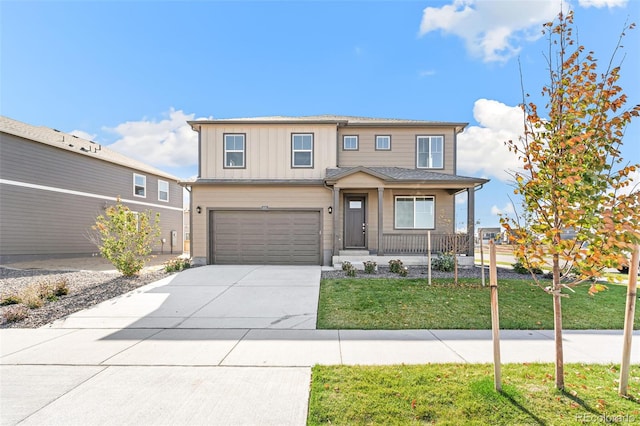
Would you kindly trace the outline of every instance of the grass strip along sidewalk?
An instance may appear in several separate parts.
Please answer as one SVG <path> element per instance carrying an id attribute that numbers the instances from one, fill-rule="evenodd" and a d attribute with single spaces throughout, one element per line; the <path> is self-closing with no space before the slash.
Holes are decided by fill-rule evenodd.
<path id="1" fill-rule="evenodd" d="M 485 364 L 430 364 L 411 366 L 404 365 L 388 366 L 317 366 L 313 368 L 308 425 L 334 424 L 341 425 L 401 425 L 424 424 L 455 425 L 535 425 L 616 424 L 640 424 L 640 366 L 632 366 L 630 374 L 630 399 L 617 396 L 617 381 L 620 372 L 615 366 L 566 364 L 566 392 L 555 390 L 552 364 L 509 364 L 503 366 L 503 392 L 497 393 L 493 387 L 493 366 Z"/>
<path id="2" fill-rule="evenodd" d="M 345 278 L 341 279 L 324 279 L 321 283 L 318 318 L 318 329 L 491 329 L 489 285 L 482 287 L 478 279 L 461 279 L 458 285 L 454 285 L 451 279 L 435 279 L 430 287 L 424 279 Z M 577 330 L 594 329 L 623 329 L 626 292 L 626 286 L 609 285 L 607 290 L 594 296 L 588 296 L 589 283 L 575 287 L 575 293 L 565 290 L 569 297 L 563 298 L 562 303 L 564 328 Z M 551 297 L 529 280 L 504 280 L 499 281 L 500 329 L 553 329 L 553 310 Z M 636 309 L 635 316 L 636 330 L 640 325 L 640 309 Z"/>

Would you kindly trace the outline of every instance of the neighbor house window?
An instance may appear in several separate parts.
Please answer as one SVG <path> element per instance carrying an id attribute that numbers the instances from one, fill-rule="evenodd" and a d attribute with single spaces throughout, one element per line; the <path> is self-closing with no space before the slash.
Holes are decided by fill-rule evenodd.
<path id="1" fill-rule="evenodd" d="M 134 174 L 133 182 L 134 190 L 134 196 L 142 197 L 146 197 L 146 176 L 137 174 Z"/>
<path id="2" fill-rule="evenodd" d="M 313 134 L 292 134 L 292 167 L 313 167 Z"/>
<path id="3" fill-rule="evenodd" d="M 435 227 L 434 212 L 434 206 L 435 202 L 433 197 L 414 197 L 398 196 L 395 200 L 395 228 L 402 229 L 432 229 Z"/>
<path id="4" fill-rule="evenodd" d="M 158 181 L 158 200 L 168 202 L 169 200 L 169 185 L 167 181 L 159 180 Z"/>
<path id="5" fill-rule="evenodd" d="M 376 144 L 375 149 L 378 150 L 390 150 L 391 148 L 391 136 L 387 135 L 377 135 L 376 138 Z"/>
<path id="6" fill-rule="evenodd" d="M 443 136 L 417 136 L 417 168 L 443 168 L 443 144 L 444 146 Z"/>
<path id="7" fill-rule="evenodd" d="M 358 150 L 358 136 L 343 136 L 343 150 Z"/>
<path id="8" fill-rule="evenodd" d="M 245 168 L 245 134 L 224 134 L 224 168 Z"/>

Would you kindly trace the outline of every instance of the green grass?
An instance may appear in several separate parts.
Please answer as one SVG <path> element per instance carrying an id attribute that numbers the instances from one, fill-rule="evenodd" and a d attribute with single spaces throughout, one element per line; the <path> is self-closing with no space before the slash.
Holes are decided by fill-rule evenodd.
<path id="1" fill-rule="evenodd" d="M 503 393 L 494 391 L 493 366 L 485 364 L 432 364 L 411 366 L 317 366 L 313 368 L 308 420 L 308 425 L 334 424 L 339 425 L 408 425 L 415 424 L 468 425 L 570 425 L 588 423 L 611 423 L 638 424 L 640 420 L 640 366 L 632 366 L 630 376 L 629 399 L 617 396 L 618 367 L 614 366 L 570 364 L 566 365 L 566 392 L 555 391 L 552 364 L 511 364 L 502 366 Z"/>
<path id="2" fill-rule="evenodd" d="M 460 280 L 460 285 L 453 285 L 450 279 L 436 279 L 430 287 L 424 279 L 334 279 L 322 280 L 321 285 L 317 327 L 323 329 L 491 329 L 490 304 L 490 288 L 481 286 L 477 279 Z M 585 284 L 575 288 L 575 292 L 562 300 L 564 329 L 623 329 L 626 298 L 626 286 L 609 285 L 609 289 L 590 297 L 587 292 L 589 285 Z M 505 329 L 553 329 L 552 297 L 528 280 L 500 280 L 499 285 L 500 328 Z M 640 327 L 640 308 L 635 311 L 636 330 Z"/>

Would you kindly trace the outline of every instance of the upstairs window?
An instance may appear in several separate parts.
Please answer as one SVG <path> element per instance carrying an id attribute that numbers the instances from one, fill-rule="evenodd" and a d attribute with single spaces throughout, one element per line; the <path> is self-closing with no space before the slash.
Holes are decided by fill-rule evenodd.
<path id="1" fill-rule="evenodd" d="M 224 134 L 224 168 L 245 168 L 245 134 Z"/>
<path id="2" fill-rule="evenodd" d="M 435 224 L 434 213 L 435 209 L 434 206 L 435 202 L 433 197 L 414 197 L 398 196 L 395 200 L 395 228 L 400 229 L 433 229 Z"/>
<path id="3" fill-rule="evenodd" d="M 168 181 L 158 180 L 158 200 L 161 201 L 168 202 L 169 200 L 169 185 Z"/>
<path id="4" fill-rule="evenodd" d="M 313 134 L 309 133 L 307 134 L 292 134 L 292 167 L 297 168 L 313 168 Z"/>
<path id="5" fill-rule="evenodd" d="M 133 181 L 133 192 L 134 196 L 141 197 L 146 197 L 146 176 L 137 174 L 134 174 Z"/>
<path id="6" fill-rule="evenodd" d="M 391 148 L 391 136 L 387 135 L 377 135 L 376 138 L 376 142 L 375 149 L 378 150 L 390 150 Z"/>
<path id="7" fill-rule="evenodd" d="M 345 135 L 344 137 L 343 135 L 343 150 L 358 150 L 358 136 L 354 136 L 350 135 L 349 136 Z"/>
<path id="8" fill-rule="evenodd" d="M 417 168 L 443 168 L 443 148 L 444 140 L 443 136 L 417 136 Z"/>

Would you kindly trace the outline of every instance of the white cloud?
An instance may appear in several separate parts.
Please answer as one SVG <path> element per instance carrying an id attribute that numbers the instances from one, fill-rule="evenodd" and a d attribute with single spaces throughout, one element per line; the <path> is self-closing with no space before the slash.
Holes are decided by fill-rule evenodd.
<path id="1" fill-rule="evenodd" d="M 77 137 L 91 141 L 95 140 L 97 136 L 97 134 L 90 134 L 87 132 L 80 130 L 74 130 L 70 132 L 69 133 L 69 134 L 77 136 Z"/>
<path id="2" fill-rule="evenodd" d="M 452 34 L 463 39 L 467 49 L 473 56 L 482 58 L 484 62 L 505 62 L 519 53 L 522 43 L 536 40 L 541 36 L 542 24 L 553 20 L 558 14 L 560 10 L 569 10 L 569 5 L 563 0 L 532 0 L 510 1 L 484 0 L 454 0 L 452 4 L 439 7 L 428 7 L 424 9 L 419 33 L 420 37 L 433 31 L 441 30 L 444 34 Z"/>
<path id="3" fill-rule="evenodd" d="M 606 7 L 610 8 L 619 7 L 624 7 L 628 4 L 628 0 L 578 0 L 578 4 L 582 7 L 588 8 L 589 7 L 601 8 Z"/>
<path id="4" fill-rule="evenodd" d="M 509 203 L 502 208 L 497 207 L 499 206 L 493 205 L 491 208 L 491 214 L 496 216 L 507 215 L 511 215 L 515 213 L 514 209 L 513 204 Z"/>
<path id="5" fill-rule="evenodd" d="M 474 103 L 473 111 L 475 120 L 479 123 L 479 126 L 469 126 L 463 133 L 458 136 L 458 170 L 464 175 L 473 175 L 492 176 L 506 182 L 513 181 L 509 171 L 517 170 L 520 166 L 516 155 L 505 146 L 505 142 L 509 140 L 518 141 L 523 134 L 523 113 L 522 108 L 509 106 L 494 100 L 480 99 Z"/>
<path id="6" fill-rule="evenodd" d="M 144 119 L 139 121 L 129 121 L 112 128 L 104 129 L 118 134 L 120 138 L 109 146 L 111 149 L 159 168 L 166 167 L 185 167 L 197 165 L 198 143 L 197 133 L 192 130 L 186 120 L 194 120 L 194 114 L 187 114 L 180 110 L 176 111 L 172 108 L 168 113 L 166 118 L 160 121 Z"/>
<path id="7" fill-rule="evenodd" d="M 432 76 L 436 74 L 436 71 L 434 70 L 423 70 L 419 72 L 419 76 L 422 77 L 428 77 Z"/>

